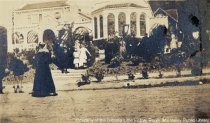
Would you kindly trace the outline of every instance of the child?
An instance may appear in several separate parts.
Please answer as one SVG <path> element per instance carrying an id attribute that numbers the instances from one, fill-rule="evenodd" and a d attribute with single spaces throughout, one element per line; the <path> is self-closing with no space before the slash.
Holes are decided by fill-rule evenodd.
<path id="1" fill-rule="evenodd" d="M 90 53 L 84 45 L 83 43 L 81 46 L 81 47 L 79 55 L 79 67 L 84 67 L 82 68 L 87 67 L 87 54 L 86 53 L 90 54 L 88 55 L 91 56 L 91 54 Z"/>
<path id="2" fill-rule="evenodd" d="M 23 56 L 21 58 L 20 54 L 16 54 L 18 55 L 14 55 L 14 56 L 10 63 L 10 69 L 13 73 L 15 81 L 14 84 L 13 89 L 14 87 L 14 93 L 24 93 L 23 89 L 22 91 L 23 85 L 22 87 L 23 74 L 28 70 L 27 65 L 24 64 L 22 60 L 21 60 Z"/>
<path id="3" fill-rule="evenodd" d="M 79 40 L 76 40 L 75 43 L 75 50 L 73 54 L 74 58 L 74 63 L 76 70 L 79 66 L 79 57 L 80 49 L 80 45 Z"/>

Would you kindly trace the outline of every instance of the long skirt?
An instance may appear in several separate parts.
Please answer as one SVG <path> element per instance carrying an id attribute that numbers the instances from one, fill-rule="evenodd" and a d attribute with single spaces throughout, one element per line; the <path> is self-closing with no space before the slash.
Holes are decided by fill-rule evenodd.
<path id="1" fill-rule="evenodd" d="M 55 93 L 55 87 L 54 82 L 52 78 L 52 76 L 49 65 L 51 62 L 51 60 L 48 54 L 43 53 L 39 53 L 38 55 L 37 53 L 37 57 L 36 55 L 38 61 L 37 61 L 34 81 L 33 92 L 34 95 L 33 96 L 41 97 L 43 96 L 47 96 L 51 93 Z"/>

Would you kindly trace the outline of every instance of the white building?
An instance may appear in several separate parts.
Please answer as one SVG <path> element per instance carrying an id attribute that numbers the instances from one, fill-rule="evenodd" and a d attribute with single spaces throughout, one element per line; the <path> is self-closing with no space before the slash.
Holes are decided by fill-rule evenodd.
<path id="1" fill-rule="evenodd" d="M 138 38 L 142 38 L 146 33 L 149 34 L 152 28 L 157 25 L 165 25 L 168 29 L 170 24 L 171 19 L 172 20 L 176 23 L 178 22 L 176 12 L 176 10 L 171 11 L 173 10 L 168 11 L 158 8 L 154 11 L 148 1 L 144 0 L 140 0 L 133 2 L 125 1 L 115 2 L 117 1 L 104 3 L 98 8 L 97 8 L 91 13 L 92 15 L 93 34 L 94 40 L 105 39 L 112 35 L 118 36 L 122 36 L 123 29 L 124 25 L 129 25 L 129 28 L 128 33 L 132 35 L 134 35 Z M 174 12 L 176 17 L 175 17 L 170 13 Z"/>
<path id="2" fill-rule="evenodd" d="M 13 51 L 13 49 L 18 48 L 21 50 L 24 49 L 33 49 L 36 47 L 37 43 L 42 41 L 42 37 L 44 29 L 50 29 L 54 31 L 57 36 L 58 31 L 63 28 L 65 24 L 69 24 L 73 23 L 73 30 L 81 26 L 82 27 L 91 28 L 91 18 L 86 14 L 82 13 L 82 11 L 77 8 L 74 7 L 70 2 L 66 1 L 55 1 L 53 2 L 47 2 L 39 3 L 27 4 L 21 8 L 17 10 L 13 11 L 13 27 L 11 35 L 13 35 L 13 39 L 9 40 L 9 51 Z"/>

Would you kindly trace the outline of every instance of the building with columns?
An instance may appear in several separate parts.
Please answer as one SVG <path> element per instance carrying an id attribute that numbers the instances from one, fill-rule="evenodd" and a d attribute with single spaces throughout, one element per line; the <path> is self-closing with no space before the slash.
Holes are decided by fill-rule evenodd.
<path id="1" fill-rule="evenodd" d="M 12 52 L 14 48 L 15 49 L 17 48 L 21 50 L 27 49 L 25 50 L 34 49 L 37 45 L 37 43 L 42 41 L 42 38 L 44 30 L 49 29 L 53 30 L 56 35 L 58 35 L 58 31 L 62 29 L 66 24 L 72 24 L 73 22 L 73 31 L 79 27 L 83 27 L 91 29 L 91 17 L 88 16 L 88 14 L 84 14 L 81 10 L 77 8 L 68 1 L 55 1 L 51 2 L 47 2 L 37 3 L 27 4 L 20 8 L 20 9 L 13 11 L 13 27 L 11 31 L 8 35 L 9 39 L 11 36 L 12 40 L 10 38 L 8 43 L 9 47 L 8 51 Z"/>
<path id="2" fill-rule="evenodd" d="M 124 25 L 129 25 L 128 34 L 130 34 L 138 38 L 142 38 L 146 34 L 150 34 L 151 31 L 154 26 L 159 25 L 165 25 L 168 29 L 170 24 L 169 23 L 171 20 L 175 22 L 175 29 L 176 27 L 176 23 L 178 22 L 177 18 L 178 16 L 176 12 L 176 10 L 172 11 L 166 11 L 160 8 L 153 10 L 151 5 L 150 5 L 148 1 L 142 0 L 138 0 L 140 1 L 132 2 L 121 2 L 123 1 L 117 2 L 108 2 L 99 8 L 95 9 L 91 14 L 92 14 L 93 36 L 94 40 L 106 39 L 108 37 L 113 35 L 118 36 L 122 36 Z M 170 14 L 173 12 L 173 15 Z"/>

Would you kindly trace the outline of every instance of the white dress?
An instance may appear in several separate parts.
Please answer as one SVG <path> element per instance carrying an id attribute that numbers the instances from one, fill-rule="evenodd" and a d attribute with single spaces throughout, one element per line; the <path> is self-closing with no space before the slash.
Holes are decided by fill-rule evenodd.
<path id="1" fill-rule="evenodd" d="M 75 52 L 73 53 L 74 59 L 74 61 L 75 67 L 78 63 L 79 65 L 79 59 L 80 49 L 80 45 L 78 39 L 75 43 Z"/>
<path id="2" fill-rule="evenodd" d="M 86 53 L 87 53 L 91 56 L 90 52 L 84 47 L 83 46 L 80 50 L 79 59 L 79 65 L 80 67 L 87 63 L 87 57 Z"/>
<path id="3" fill-rule="evenodd" d="M 74 57 L 74 64 L 78 64 L 79 62 L 79 52 L 77 51 L 73 53 Z"/>

